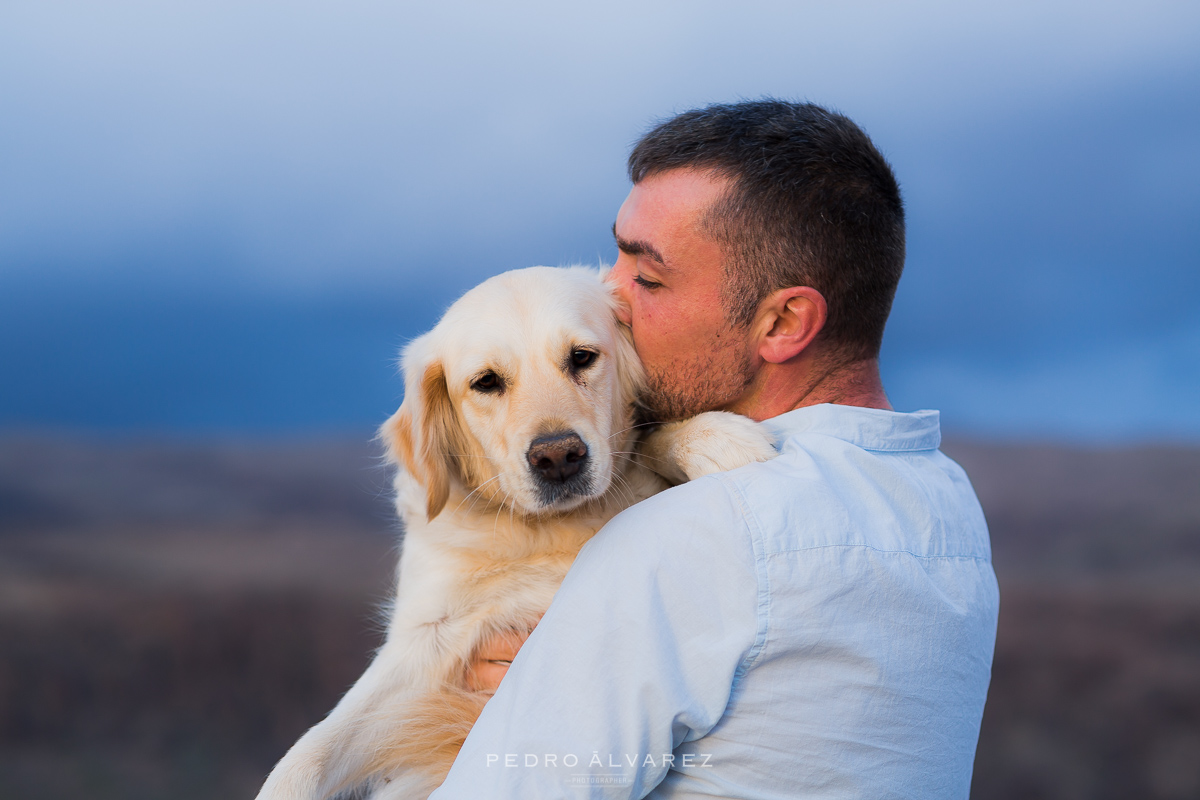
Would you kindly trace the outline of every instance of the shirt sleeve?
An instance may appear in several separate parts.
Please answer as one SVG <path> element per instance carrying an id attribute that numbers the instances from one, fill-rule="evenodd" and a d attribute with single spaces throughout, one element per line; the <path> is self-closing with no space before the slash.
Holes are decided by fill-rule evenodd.
<path id="1" fill-rule="evenodd" d="M 489 798 L 571 797 L 642 798 L 664 779 L 669 769 L 700 768 L 695 764 L 676 763 L 672 752 L 678 745 L 704 736 L 720 720 L 735 685 L 765 636 L 755 549 L 737 498 L 714 476 L 665 491 L 619 514 L 584 547 L 544 617 L 528 640 L 467 739 L 444 785 L 431 796 L 437 800 Z"/>

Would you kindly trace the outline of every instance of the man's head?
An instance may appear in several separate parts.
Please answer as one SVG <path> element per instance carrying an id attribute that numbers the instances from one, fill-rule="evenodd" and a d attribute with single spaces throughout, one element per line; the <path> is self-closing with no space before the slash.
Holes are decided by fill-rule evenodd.
<path id="1" fill-rule="evenodd" d="M 774 388 L 759 386 L 763 363 L 787 363 L 804 351 L 809 360 L 831 369 L 876 358 L 904 259 L 904 220 L 898 185 L 886 161 L 854 122 L 813 105 L 766 100 L 692 110 L 660 124 L 639 141 L 628 160 L 634 186 L 613 227 L 621 250 L 612 278 L 630 306 L 635 339 L 652 384 L 647 403 L 659 417 L 674 418 L 717 407 L 749 412 L 738 404 L 750 394 Z"/>

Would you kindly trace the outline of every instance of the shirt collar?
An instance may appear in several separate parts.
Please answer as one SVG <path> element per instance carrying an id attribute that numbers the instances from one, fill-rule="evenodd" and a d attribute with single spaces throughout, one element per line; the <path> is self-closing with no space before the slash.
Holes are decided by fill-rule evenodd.
<path id="1" fill-rule="evenodd" d="M 798 408 L 762 422 L 776 437 L 781 447 L 787 439 L 798 434 L 811 433 L 835 437 L 867 450 L 886 451 L 917 451 L 938 449 L 941 441 L 939 412 L 935 410 L 923 410 L 907 413 L 845 405 L 821 404 Z"/>

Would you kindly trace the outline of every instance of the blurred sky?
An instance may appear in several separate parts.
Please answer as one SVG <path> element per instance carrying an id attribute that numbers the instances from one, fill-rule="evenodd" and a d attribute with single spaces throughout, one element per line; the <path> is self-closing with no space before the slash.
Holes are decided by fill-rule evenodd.
<path id="1" fill-rule="evenodd" d="M 0 428 L 58 428 L 198 434 L 369 431 L 401 398 L 393 360 L 402 341 L 428 327 L 455 296 L 491 273 L 529 265 L 612 260 L 610 225 L 628 188 L 623 166 L 630 145 L 654 120 L 701 104 L 767 95 L 820 102 L 848 114 L 868 131 L 899 173 L 909 215 L 909 258 L 884 347 L 885 382 L 896 408 L 937 407 L 947 430 L 986 437 L 1035 437 L 1102 442 L 1142 439 L 1200 441 L 1200 2 L 820 3 L 550 3 L 64 2 L 8 0 L 0 8 Z"/>

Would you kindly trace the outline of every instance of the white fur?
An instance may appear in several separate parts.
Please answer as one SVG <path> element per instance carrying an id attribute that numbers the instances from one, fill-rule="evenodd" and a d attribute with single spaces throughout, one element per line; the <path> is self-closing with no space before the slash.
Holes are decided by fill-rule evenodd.
<path id="1" fill-rule="evenodd" d="M 403 359 L 406 387 L 404 404 L 380 431 L 398 470 L 395 481 L 397 510 L 406 525 L 395 599 L 385 642 L 366 671 L 326 719 L 306 733 L 271 772 L 259 800 L 325 798 L 351 787 L 366 785 L 374 798 L 424 797 L 443 779 L 463 734 L 486 699 L 464 689 L 464 673 L 473 653 L 494 633 L 532 629 L 543 614 L 581 546 L 618 511 L 677 482 L 774 456 L 766 431 L 746 418 L 715 412 L 661 428 L 639 445 L 632 412 L 643 375 L 627 334 L 614 319 L 615 300 L 594 269 L 540 267 L 500 274 L 470 291 L 451 307 L 436 327 L 407 346 Z M 591 475 L 585 490 L 547 503 L 526 455 L 534 439 L 565 430 L 574 431 L 587 444 Z M 599 353 L 594 364 L 576 374 L 568 367 L 571 351 L 582 348 Z M 488 393 L 472 389 L 472 382 L 489 369 L 502 378 L 504 390 Z"/>

